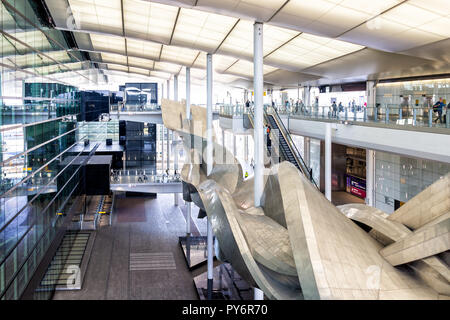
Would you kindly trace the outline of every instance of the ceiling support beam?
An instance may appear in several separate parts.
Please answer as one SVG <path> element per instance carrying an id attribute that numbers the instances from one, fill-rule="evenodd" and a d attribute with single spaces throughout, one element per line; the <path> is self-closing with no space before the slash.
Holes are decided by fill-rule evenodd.
<path id="1" fill-rule="evenodd" d="M 226 40 L 231 33 L 235 28 L 240 21 L 240 20 L 239 18 L 229 31 L 217 47 L 213 52 L 214 55 L 218 50 L 219 50 L 222 45 Z"/>
<path id="2" fill-rule="evenodd" d="M 275 11 L 275 13 L 265 22 L 269 22 L 285 7 L 290 1 L 290 0 L 286 0 L 288 1 L 285 1 L 281 7 Z"/>
<path id="3" fill-rule="evenodd" d="M 169 43 L 169 45 L 171 45 L 174 34 L 177 24 L 181 9 L 180 7 L 177 12 L 177 13 L 173 27 L 170 38 Z"/>

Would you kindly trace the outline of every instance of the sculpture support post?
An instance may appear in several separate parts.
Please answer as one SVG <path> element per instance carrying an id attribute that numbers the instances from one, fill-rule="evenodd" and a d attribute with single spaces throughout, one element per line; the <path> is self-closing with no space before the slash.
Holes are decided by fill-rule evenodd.
<path id="1" fill-rule="evenodd" d="M 310 167 L 310 138 L 308 137 L 304 137 L 304 156 L 305 164 L 306 164 L 309 169 Z"/>
<path id="2" fill-rule="evenodd" d="M 189 121 L 191 117 L 190 112 L 190 67 L 186 67 L 186 117 Z M 186 202 L 187 208 L 186 230 L 187 235 L 190 235 L 191 231 L 190 230 L 191 223 L 190 225 L 191 213 L 191 202 Z"/>
<path id="3" fill-rule="evenodd" d="M 248 140 L 249 136 L 247 135 L 245 135 L 244 142 L 244 158 L 245 162 L 248 162 Z"/>
<path id="4" fill-rule="evenodd" d="M 236 158 L 237 156 L 237 149 L 236 140 L 236 136 L 233 132 L 233 154 Z"/>
<path id="5" fill-rule="evenodd" d="M 207 220 L 207 299 L 210 300 L 212 299 L 213 281 L 213 234 L 212 227 L 209 217 Z"/>
<path id="6" fill-rule="evenodd" d="M 255 207 L 261 206 L 261 200 L 263 193 L 263 189 L 264 151 L 263 120 L 263 24 L 255 21 L 254 28 L 254 106 L 254 157 L 255 161 L 254 174 L 254 197 Z M 255 300 L 263 300 L 263 294 L 261 290 L 255 287 L 254 290 L 254 296 Z"/>
<path id="7" fill-rule="evenodd" d="M 328 200 L 331 201 L 331 164 L 332 156 L 331 131 L 332 133 L 331 123 L 326 123 L 325 144 L 325 195 Z"/>
<path id="8" fill-rule="evenodd" d="M 186 233 L 188 237 L 191 233 L 191 222 L 190 224 L 191 216 L 191 202 L 186 202 L 187 209 L 186 218 Z"/>
<path id="9" fill-rule="evenodd" d="M 174 163 L 174 174 L 178 172 L 178 147 L 177 149 L 178 143 L 178 135 L 173 130 L 173 136 L 172 134 L 173 141 L 173 145 Z M 174 193 L 174 205 L 177 206 L 178 206 L 178 193 Z"/>
<path id="10" fill-rule="evenodd" d="M 167 142 L 166 140 L 167 146 L 167 170 L 170 170 L 170 131 L 171 130 L 167 129 Z"/>
<path id="11" fill-rule="evenodd" d="M 212 55 L 207 53 L 207 129 L 207 148 L 206 152 L 207 170 L 207 175 L 211 174 L 213 166 L 213 155 L 212 132 L 212 87 L 213 83 L 212 64 Z M 207 220 L 207 296 L 208 300 L 212 300 L 213 278 L 213 234 L 211 222 L 209 218 Z"/>
<path id="12" fill-rule="evenodd" d="M 375 151 L 373 150 L 367 149 L 366 152 L 366 204 L 370 206 L 374 206 L 374 178 L 375 172 L 374 168 L 375 156 Z"/>
<path id="13" fill-rule="evenodd" d="M 264 151 L 263 120 L 263 24 L 255 21 L 254 28 L 254 103 L 254 160 L 255 164 L 254 169 L 254 197 L 255 207 L 259 207 L 261 204 L 261 199 L 263 192 L 263 181 L 264 159 Z"/>
<path id="14" fill-rule="evenodd" d="M 164 169 L 164 150 L 165 132 L 165 127 L 163 123 L 162 128 L 161 145 L 161 169 L 163 175 Z"/>

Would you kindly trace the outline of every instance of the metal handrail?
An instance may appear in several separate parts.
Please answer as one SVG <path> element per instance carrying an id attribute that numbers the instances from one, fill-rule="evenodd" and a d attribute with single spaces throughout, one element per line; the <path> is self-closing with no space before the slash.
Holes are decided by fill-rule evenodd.
<path id="1" fill-rule="evenodd" d="M 317 189 L 318 187 L 312 175 L 312 169 L 307 166 L 300 154 L 296 146 L 284 124 L 279 116 L 278 112 L 273 107 L 269 109 L 273 110 L 272 115 L 275 115 L 274 119 L 281 130 L 281 132 L 286 141 L 289 145 L 294 156 L 296 160 L 303 172 L 316 187 Z M 268 116 L 267 108 L 265 112 Z"/>

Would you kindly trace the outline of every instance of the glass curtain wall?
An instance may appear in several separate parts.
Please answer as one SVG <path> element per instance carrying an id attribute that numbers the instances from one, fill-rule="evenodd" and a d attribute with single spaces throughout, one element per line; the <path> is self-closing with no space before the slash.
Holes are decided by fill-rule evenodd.
<path id="1" fill-rule="evenodd" d="M 70 149 L 83 137 L 78 132 L 83 124 L 78 125 L 76 120 L 80 110 L 80 102 L 76 87 L 72 84 L 61 81 L 65 76 L 79 83 L 74 76 L 87 80 L 79 71 L 85 66 L 79 54 L 68 52 L 69 47 L 63 32 L 52 28 L 41 18 L 38 1 L 18 0 L 2 1 L 0 8 L 0 28 L 2 32 L 0 36 L 0 160 L 1 164 L 0 181 L 0 299 L 19 299 L 25 288 L 55 237 L 61 230 L 66 217 L 57 213 L 69 213 L 81 191 L 81 174 L 80 165 L 74 165 L 79 154 L 70 153 Z M 36 295 L 36 298 L 48 298 L 51 291 Z"/>

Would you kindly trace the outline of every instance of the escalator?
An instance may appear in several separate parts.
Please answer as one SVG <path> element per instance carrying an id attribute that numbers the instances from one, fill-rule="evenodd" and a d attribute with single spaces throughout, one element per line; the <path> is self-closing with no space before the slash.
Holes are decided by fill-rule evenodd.
<path id="1" fill-rule="evenodd" d="M 289 132 L 285 127 L 275 108 L 269 107 L 264 109 L 264 124 L 269 127 L 272 134 L 276 134 L 278 131 L 279 151 L 279 155 L 282 161 L 286 161 L 290 162 L 294 165 L 318 188 L 318 187 L 313 177 L 312 170 L 306 164 L 296 147 L 291 137 Z M 250 109 L 247 114 L 244 114 L 244 128 L 253 128 L 253 113 Z M 271 147 L 268 147 L 268 151 L 272 152 Z"/>

